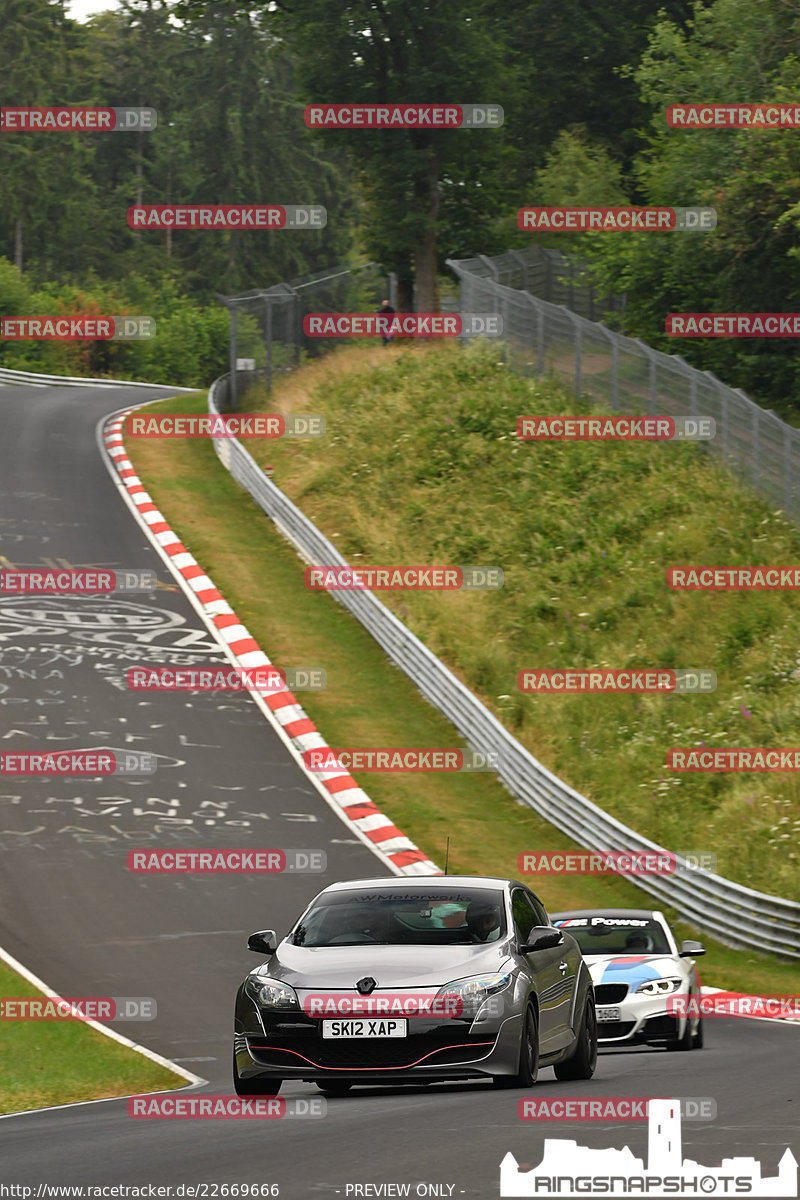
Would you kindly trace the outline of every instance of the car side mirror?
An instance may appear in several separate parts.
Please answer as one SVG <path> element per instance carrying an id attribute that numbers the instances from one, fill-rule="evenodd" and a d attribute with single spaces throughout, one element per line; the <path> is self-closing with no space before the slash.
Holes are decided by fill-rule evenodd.
<path id="1" fill-rule="evenodd" d="M 682 942 L 678 957 L 697 957 L 706 953 L 705 947 L 700 942 L 692 940 L 686 940 Z"/>
<path id="2" fill-rule="evenodd" d="M 519 947 L 519 952 L 523 954 L 556 947 L 564 943 L 564 935 L 560 930 L 547 926 L 538 926 L 531 929 L 527 941 Z"/>
<path id="3" fill-rule="evenodd" d="M 264 954 L 271 955 L 275 954 L 277 950 L 277 938 L 275 930 L 264 930 L 250 935 L 248 939 L 248 950 Z"/>

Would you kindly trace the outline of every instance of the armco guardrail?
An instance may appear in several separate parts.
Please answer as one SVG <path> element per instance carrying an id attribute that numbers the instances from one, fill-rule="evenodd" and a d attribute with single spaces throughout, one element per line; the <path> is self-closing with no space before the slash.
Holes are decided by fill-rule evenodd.
<path id="1" fill-rule="evenodd" d="M 631 830 L 554 776 L 536 759 L 411 631 L 369 591 L 343 591 L 330 593 L 360 621 L 397 666 L 413 681 L 423 695 L 456 726 L 473 749 L 499 755 L 498 775 L 512 794 L 573 839 L 582 848 L 602 850 L 658 851 L 664 848 Z M 729 946 L 768 950 L 787 957 L 800 958 L 800 904 L 753 890 L 699 868 L 682 874 L 642 877 L 630 876 L 632 882 Z M 222 463 L 267 514 L 309 565 L 348 565 L 336 548 L 263 472 L 237 438 L 215 439 L 214 447 Z M 223 411 L 219 401 L 227 386 L 227 375 L 213 384 L 209 394 L 209 412 Z"/>
<path id="2" fill-rule="evenodd" d="M 47 375 L 0 368 L 0 385 L 55 386 L 130 387 L 157 389 L 167 388 L 174 393 L 191 393 L 202 389 L 176 387 L 166 384 L 147 383 L 138 381 L 51 376 Z"/>

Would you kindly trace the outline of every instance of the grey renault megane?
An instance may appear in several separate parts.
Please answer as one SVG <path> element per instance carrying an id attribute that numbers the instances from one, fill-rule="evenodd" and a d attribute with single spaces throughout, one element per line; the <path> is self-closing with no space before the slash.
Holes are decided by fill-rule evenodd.
<path id="1" fill-rule="evenodd" d="M 279 945 L 272 929 L 252 934 L 247 947 L 268 957 L 241 984 L 236 998 L 233 1067 L 234 1087 L 238 1095 L 275 1095 L 285 1079 L 315 1082 L 326 1095 L 342 1094 L 356 1084 L 430 1083 L 441 1080 L 492 1079 L 495 1085 L 526 1088 L 535 1082 L 539 1068 L 552 1066 L 559 1080 L 591 1079 L 597 1062 L 597 1032 L 593 986 L 576 939 L 552 926 L 543 905 L 524 883 L 507 879 L 453 875 L 368 879 L 333 884 L 319 893 Z"/>

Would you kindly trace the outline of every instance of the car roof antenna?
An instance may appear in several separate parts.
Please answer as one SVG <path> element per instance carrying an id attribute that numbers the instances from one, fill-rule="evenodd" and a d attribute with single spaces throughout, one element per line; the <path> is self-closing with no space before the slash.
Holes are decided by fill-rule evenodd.
<path id="1" fill-rule="evenodd" d="M 446 845 L 446 854 L 444 871 L 444 875 L 448 875 L 449 850 L 450 842 L 450 838 L 448 835 Z"/>

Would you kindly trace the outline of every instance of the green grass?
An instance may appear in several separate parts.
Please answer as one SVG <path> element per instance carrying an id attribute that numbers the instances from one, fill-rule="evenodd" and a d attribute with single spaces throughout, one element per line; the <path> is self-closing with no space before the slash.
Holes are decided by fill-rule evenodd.
<path id="1" fill-rule="evenodd" d="M 150 494 L 270 657 L 282 667 L 319 665 L 328 671 L 328 690 L 299 694 L 300 701 L 331 745 L 453 746 L 462 743 L 454 730 L 386 657 L 366 631 L 330 596 L 304 589 L 302 561 L 245 492 L 219 464 L 210 443 L 202 439 L 130 441 L 127 448 Z M 362 774 L 357 778 L 381 808 L 436 862 L 443 864 L 446 837 L 451 836 L 451 871 L 516 875 L 518 853 L 534 849 L 574 849 L 574 844 L 528 808 L 515 802 L 493 775 L 401 775 Z M 729 950 L 704 935 L 710 955 L 701 964 L 704 983 L 759 992 L 793 992 L 800 986 L 800 966 L 753 953 Z M 651 902 L 646 893 L 620 878 L 542 877 L 532 882 L 549 909 L 605 905 L 646 907 Z M 304 387 L 329 373 L 333 385 L 349 376 L 358 392 L 358 366 L 349 358 L 317 364 L 287 380 L 280 411 L 323 408 L 321 393 L 311 403 Z M 279 481 L 291 494 L 308 457 L 337 453 L 326 441 L 316 445 L 296 443 L 292 456 L 284 459 L 286 448 L 274 442 L 249 449 L 282 464 L 276 471 Z M 204 398 L 182 397 L 161 403 L 161 411 L 202 412 Z M 402 369 L 403 361 L 391 351 L 391 359 L 360 350 L 378 360 L 380 372 Z M 697 936 L 697 931 L 678 922 L 678 937 Z M 344 535 L 349 525 L 344 521 L 327 528 Z M 692 846 L 703 848 L 701 836 L 692 836 Z M 391 561 L 385 552 L 371 561 Z M 396 594 L 405 605 L 410 595 Z"/>
<path id="2" fill-rule="evenodd" d="M 185 1079 L 135 1051 L 94 1030 L 79 1020 L 4 1021 L 0 1041 L 0 1113 L 12 1113 L 40 1107 L 170 1089 L 185 1086 Z M 0 997 L 41 997 L 42 993 L 5 964 L 0 961 Z"/>
<path id="3" fill-rule="evenodd" d="M 800 623 L 793 593 L 675 593 L 664 584 L 668 564 L 800 563 L 800 534 L 783 515 L 746 490 L 694 445 L 521 443 L 515 436 L 516 417 L 524 413 L 569 413 L 589 409 L 554 384 L 520 379 L 506 371 L 496 350 L 483 344 L 466 351 L 446 345 L 413 352 L 347 349 L 280 385 L 274 405 L 322 411 L 330 433 L 321 441 L 250 442 L 255 459 L 274 465 L 276 481 L 353 563 L 498 564 L 505 571 L 505 587 L 494 593 L 384 592 L 381 597 L 549 769 L 625 823 L 671 849 L 704 849 L 717 853 L 719 873 L 751 887 L 791 898 L 800 897 L 800 789 L 794 776 L 770 774 L 675 774 L 663 766 L 670 746 L 790 746 L 796 743 L 800 712 Z M 523 667 L 712 667 L 719 677 L 716 694 L 688 696 L 529 696 L 517 691 L 516 676 Z"/>

